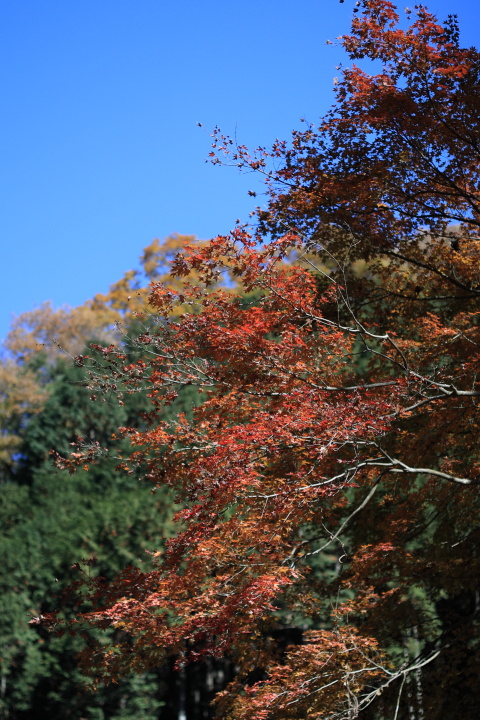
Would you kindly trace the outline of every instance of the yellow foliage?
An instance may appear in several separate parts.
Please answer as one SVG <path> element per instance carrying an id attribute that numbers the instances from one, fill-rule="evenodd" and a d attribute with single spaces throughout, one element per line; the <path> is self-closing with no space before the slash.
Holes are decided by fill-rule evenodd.
<path id="1" fill-rule="evenodd" d="M 10 466 L 13 462 L 13 457 L 20 444 L 20 433 L 24 417 L 40 411 L 47 397 L 47 391 L 39 385 L 38 380 L 32 371 L 10 360 L 0 363 L 0 467 Z"/>
<path id="2" fill-rule="evenodd" d="M 128 270 L 121 279 L 111 285 L 107 294 L 95 294 L 93 299 L 73 308 L 66 306 L 54 309 L 49 301 L 32 310 L 23 313 L 14 320 L 4 346 L 13 358 L 22 361 L 43 350 L 52 361 L 64 352 L 73 356 L 83 353 L 87 344 L 92 341 L 109 343 L 117 343 L 121 337 L 120 324 L 128 325 L 131 320 L 148 305 L 149 282 L 165 282 L 174 289 L 181 289 L 184 280 L 168 278 L 170 263 L 174 257 L 185 245 L 199 243 L 194 235 L 171 234 L 162 243 L 157 239 L 144 249 L 140 259 L 142 271 Z"/>

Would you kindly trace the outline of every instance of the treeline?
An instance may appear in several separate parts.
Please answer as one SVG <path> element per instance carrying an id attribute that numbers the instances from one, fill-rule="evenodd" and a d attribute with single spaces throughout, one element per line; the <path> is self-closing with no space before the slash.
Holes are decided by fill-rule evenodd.
<path id="1" fill-rule="evenodd" d="M 143 252 L 141 272 L 129 272 L 104 295 L 99 295 L 78 308 L 54 310 L 47 304 L 17 318 L 6 341 L 0 369 L 0 554 L 3 559 L 0 569 L 0 718 L 7 720 L 75 719 L 109 720 L 177 718 L 180 706 L 193 702 L 185 689 L 185 673 L 174 676 L 172 663 L 156 671 L 137 675 L 91 693 L 85 692 L 84 679 L 75 659 L 85 643 L 85 638 L 51 634 L 29 620 L 52 610 L 56 603 L 68 608 L 69 600 L 61 595 L 83 572 L 110 580 L 128 566 L 145 569 L 151 565 L 153 552 L 161 551 L 163 540 L 172 530 L 173 499 L 166 490 L 152 493 L 147 481 L 116 469 L 120 457 L 128 454 L 127 442 L 113 437 L 120 426 L 140 427 L 150 404 L 146 394 L 126 394 L 122 405 L 107 395 L 92 403 L 86 371 L 72 359 L 92 343 L 121 345 L 132 362 L 139 355 L 134 339 L 149 322 L 145 302 L 149 281 L 163 279 L 173 253 L 192 237 L 173 235 L 162 244 L 156 241 Z M 108 458 L 88 471 L 82 469 L 71 475 L 54 467 L 51 450 L 67 456 L 78 438 L 109 448 Z M 196 694 L 198 713 L 206 706 L 224 670 L 211 667 L 195 673 L 201 688 L 192 688 L 193 676 L 189 680 L 189 695 Z M 189 413 L 198 399 L 187 387 L 166 414 Z"/>

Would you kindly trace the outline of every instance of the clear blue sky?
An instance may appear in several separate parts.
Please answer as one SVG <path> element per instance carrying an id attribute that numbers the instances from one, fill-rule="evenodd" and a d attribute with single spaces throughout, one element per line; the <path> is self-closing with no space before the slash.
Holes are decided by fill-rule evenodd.
<path id="1" fill-rule="evenodd" d="M 6 334 L 12 316 L 50 299 L 55 306 L 79 304 L 120 278 L 124 271 L 136 266 L 141 249 L 155 238 L 178 232 L 206 238 L 229 231 L 238 216 L 245 220 L 254 205 L 246 191 L 256 184 L 251 177 L 238 175 L 233 169 L 213 167 L 203 162 L 209 151 L 208 131 L 216 124 L 248 145 L 267 144 L 277 137 L 286 138 L 302 116 L 314 121 L 330 106 L 335 65 L 343 59 L 339 48 L 324 43 L 347 31 L 354 0 L 245 0 L 238 2 L 139 0 L 3 0 L 0 6 L 0 65 L 2 108 L 0 131 L 0 216 L 1 250 L 0 339 Z M 480 4 L 471 0 L 431 0 L 429 6 L 442 21 L 451 11 L 459 14 L 464 45 L 478 44 Z"/>

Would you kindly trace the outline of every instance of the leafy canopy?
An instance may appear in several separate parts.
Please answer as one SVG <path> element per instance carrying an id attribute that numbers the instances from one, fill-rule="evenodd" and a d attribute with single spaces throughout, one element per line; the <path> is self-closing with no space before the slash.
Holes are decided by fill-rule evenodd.
<path id="1" fill-rule="evenodd" d="M 443 27 L 422 5 L 407 14 L 410 24 L 404 27 L 394 4 L 385 0 L 362 0 L 343 44 L 353 63 L 337 81 L 335 106 L 319 123 L 293 133 L 292 139 L 252 153 L 215 130 L 213 159 L 265 174 L 268 201 L 253 233 L 242 227 L 201 247 L 190 246 L 173 262 L 172 278 L 185 278 L 181 289 L 154 283 L 150 297 L 158 321 L 138 341 L 147 355 L 131 365 L 114 348 L 100 349 L 96 364 L 128 393 L 146 387 L 153 406 L 148 428 L 123 430 L 135 448 L 130 463 L 158 486 L 172 485 L 182 508 L 175 518 L 181 527 L 152 572 L 126 571 L 108 586 L 91 586 L 95 610 L 75 619 L 91 626 L 121 628 L 125 642 L 91 647 L 83 659 L 92 676 L 116 678 L 131 670 L 146 670 L 174 653 L 187 663 L 210 655 L 232 657 L 238 669 L 236 679 L 218 697 L 219 713 L 235 719 L 350 718 L 363 711 L 370 717 L 407 717 L 413 702 L 419 717 L 474 716 L 479 691 L 472 680 L 478 672 L 479 510 L 479 240 L 480 54 L 460 47 L 454 18 Z M 160 415 L 183 387 L 197 387 L 205 401 L 188 417 L 166 420 Z M 241 283 L 247 299 L 210 287 L 227 271 Z M 302 637 L 287 647 L 278 642 L 279 630 L 297 627 Z M 81 451 L 69 463 L 85 463 Z M 459 680 L 459 667 L 469 671 Z"/>

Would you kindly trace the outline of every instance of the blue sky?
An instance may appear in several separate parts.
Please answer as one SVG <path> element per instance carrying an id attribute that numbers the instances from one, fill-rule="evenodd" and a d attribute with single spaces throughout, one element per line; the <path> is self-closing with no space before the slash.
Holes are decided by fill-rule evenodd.
<path id="1" fill-rule="evenodd" d="M 239 176 L 234 169 L 213 167 L 204 162 L 210 148 L 208 132 L 216 124 L 251 147 L 287 137 L 302 116 L 314 122 L 330 106 L 336 65 L 343 59 L 340 48 L 324 43 L 347 31 L 354 0 L 244 0 L 239 4 L 192 0 L 174 3 L 156 0 L 5 0 L 0 5 L 0 73 L 3 110 L 0 134 L 0 221 L 1 243 L 0 338 L 5 337 L 11 317 L 50 299 L 55 306 L 78 304 L 103 291 L 137 263 L 141 250 L 155 238 L 178 232 L 206 238 L 229 231 L 238 217 L 246 220 L 254 203 L 246 193 L 256 182 L 251 176 Z M 432 0 L 428 5 L 443 21 L 451 11 L 459 14 L 463 45 L 479 44 L 480 4 L 469 0 Z"/>

